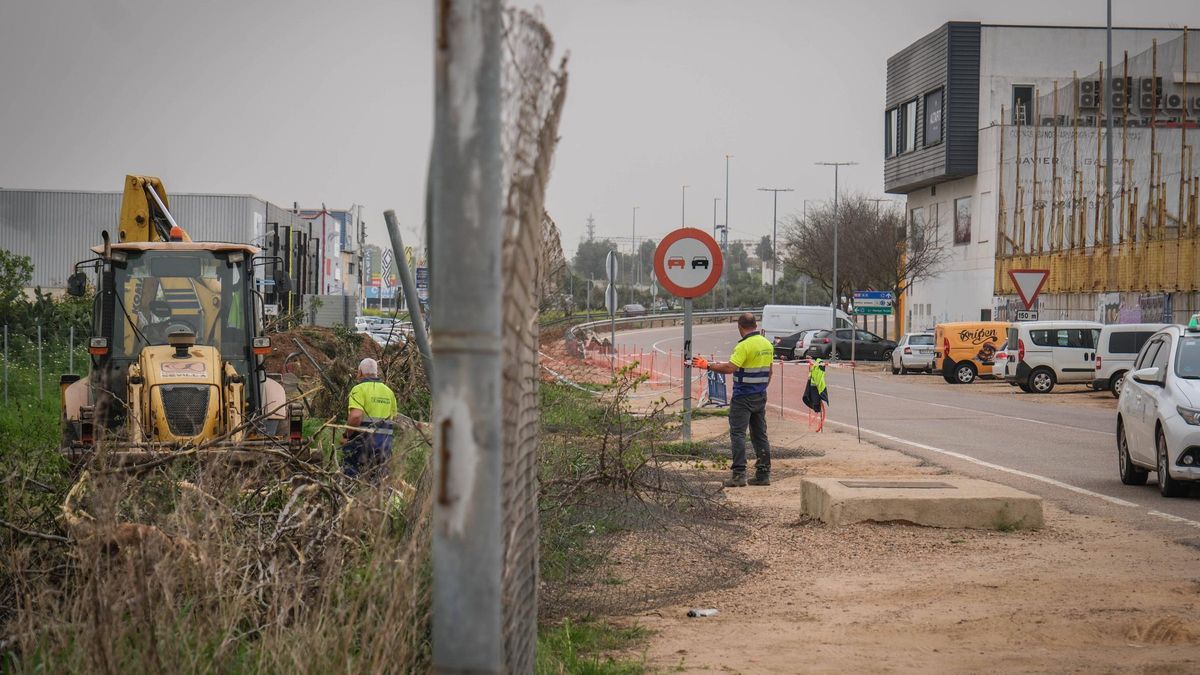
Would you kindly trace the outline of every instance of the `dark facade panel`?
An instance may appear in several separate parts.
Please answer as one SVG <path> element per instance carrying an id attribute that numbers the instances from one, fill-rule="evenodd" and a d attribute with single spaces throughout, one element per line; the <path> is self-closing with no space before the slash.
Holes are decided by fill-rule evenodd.
<path id="1" fill-rule="evenodd" d="M 949 22 L 888 59 L 885 111 L 917 100 L 916 148 L 894 157 L 885 157 L 884 172 L 885 191 L 892 193 L 904 193 L 953 178 L 974 174 L 976 170 L 977 144 L 979 48 L 979 23 Z M 938 90 L 942 92 L 941 142 L 928 145 L 925 137 L 927 108 L 925 96 Z"/>
<path id="2" fill-rule="evenodd" d="M 978 23 L 949 23 L 947 109 L 952 113 L 947 116 L 946 134 L 947 142 L 946 172 L 948 176 L 958 177 L 972 175 L 977 172 L 978 150 L 980 61 L 981 30 Z"/>

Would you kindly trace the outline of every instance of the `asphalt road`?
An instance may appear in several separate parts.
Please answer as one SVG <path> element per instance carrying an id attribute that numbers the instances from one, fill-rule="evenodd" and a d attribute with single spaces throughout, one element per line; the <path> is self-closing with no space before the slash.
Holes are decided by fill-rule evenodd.
<path id="1" fill-rule="evenodd" d="M 1004 386 L 999 384 L 947 385 L 940 377 L 919 375 L 893 376 L 889 370 L 863 369 L 855 374 L 863 439 L 914 455 L 957 472 L 999 482 L 1045 497 L 1072 511 L 1126 520 L 1200 546 L 1200 485 L 1185 499 L 1165 499 L 1159 495 L 1153 472 L 1146 486 L 1124 486 L 1118 478 L 1115 444 L 1115 410 L 1092 405 L 1052 402 L 1033 394 L 1008 396 L 985 392 L 982 388 Z M 774 414 L 805 415 L 800 399 L 808 369 L 803 363 L 777 364 L 768 398 Z M 682 328 L 670 327 L 618 333 L 617 342 L 626 350 L 659 352 L 656 363 L 668 352 L 678 359 L 682 346 Z M 830 368 L 827 376 L 831 402 L 828 421 L 844 430 L 854 433 L 855 409 L 850 369 Z M 735 324 L 695 326 L 693 338 L 694 353 L 726 360 L 738 338 Z"/>

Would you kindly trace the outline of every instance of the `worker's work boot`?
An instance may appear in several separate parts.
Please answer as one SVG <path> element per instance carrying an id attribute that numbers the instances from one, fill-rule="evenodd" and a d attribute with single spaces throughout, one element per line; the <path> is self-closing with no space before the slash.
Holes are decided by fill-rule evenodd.
<path id="1" fill-rule="evenodd" d="M 747 484 L 746 476 L 744 472 L 733 472 L 731 477 L 723 482 L 723 487 L 745 487 Z"/>
<path id="2" fill-rule="evenodd" d="M 770 480 L 769 473 L 757 473 L 754 477 L 748 480 L 747 484 L 751 486 L 770 486 Z"/>

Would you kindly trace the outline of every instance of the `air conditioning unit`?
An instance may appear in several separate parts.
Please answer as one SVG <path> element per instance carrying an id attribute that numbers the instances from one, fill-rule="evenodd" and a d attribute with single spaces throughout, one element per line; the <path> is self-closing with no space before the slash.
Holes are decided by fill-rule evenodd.
<path id="1" fill-rule="evenodd" d="M 1142 111 L 1149 111 L 1155 108 L 1155 95 L 1152 93 L 1143 93 L 1139 95 L 1139 106 Z"/>
<path id="2" fill-rule="evenodd" d="M 1152 93 L 1161 94 L 1162 90 L 1162 77 L 1142 77 L 1140 80 L 1140 93 Z"/>
<path id="3" fill-rule="evenodd" d="M 1098 81 L 1083 80 L 1079 82 L 1081 94 L 1095 94 L 1098 90 Z"/>
<path id="4" fill-rule="evenodd" d="M 1093 93 L 1081 93 L 1079 96 L 1079 107 L 1085 109 L 1095 108 L 1097 105 L 1097 96 Z"/>
<path id="5" fill-rule="evenodd" d="M 1112 105 L 1114 109 L 1122 109 L 1126 104 L 1127 99 L 1125 94 L 1120 92 L 1112 92 Z"/>
<path id="6" fill-rule="evenodd" d="M 1169 110 L 1179 110 L 1183 108 L 1183 97 L 1179 94 L 1173 93 L 1165 96 L 1165 108 Z"/>
<path id="7" fill-rule="evenodd" d="M 1111 91 L 1122 93 L 1128 92 L 1131 87 L 1131 77 L 1117 77 L 1111 79 Z"/>

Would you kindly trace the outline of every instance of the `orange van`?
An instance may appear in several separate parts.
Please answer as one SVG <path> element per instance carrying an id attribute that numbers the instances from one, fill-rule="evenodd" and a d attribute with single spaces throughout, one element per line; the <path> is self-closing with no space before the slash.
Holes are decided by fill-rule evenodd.
<path id="1" fill-rule="evenodd" d="M 966 384 L 972 383 L 982 372 L 990 377 L 995 354 L 1004 342 L 1009 324 L 1005 322 L 956 322 L 935 325 L 935 345 L 934 372 L 941 372 L 946 382 Z"/>

